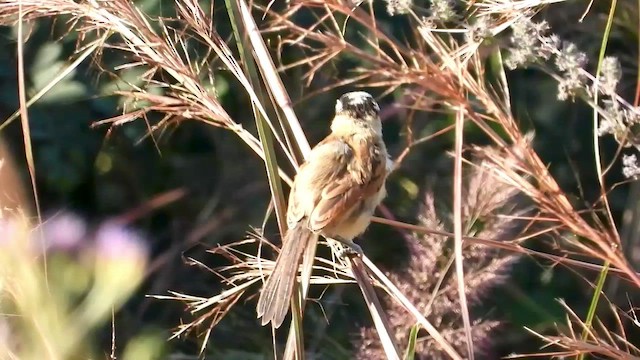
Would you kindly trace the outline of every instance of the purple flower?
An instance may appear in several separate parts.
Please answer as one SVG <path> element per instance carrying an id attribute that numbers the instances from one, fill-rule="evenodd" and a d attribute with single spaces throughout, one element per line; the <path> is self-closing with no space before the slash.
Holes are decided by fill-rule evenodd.
<path id="1" fill-rule="evenodd" d="M 60 251 L 71 251 L 77 249 L 86 238 L 87 232 L 87 226 L 84 220 L 74 214 L 68 213 L 61 213 L 49 219 L 43 223 L 41 227 L 34 230 L 33 235 L 34 239 L 39 239 L 43 238 L 47 250 Z M 40 247 L 40 241 L 34 241 L 36 247 Z"/>
<path id="2" fill-rule="evenodd" d="M 134 231 L 114 222 L 107 222 L 102 225 L 98 229 L 95 236 L 96 252 L 96 256 L 111 259 L 146 259 L 148 252 L 148 247 L 144 238 Z"/>

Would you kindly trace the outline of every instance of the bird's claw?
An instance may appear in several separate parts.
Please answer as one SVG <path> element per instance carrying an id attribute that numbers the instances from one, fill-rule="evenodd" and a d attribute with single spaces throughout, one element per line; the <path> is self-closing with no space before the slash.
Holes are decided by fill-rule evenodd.
<path id="1" fill-rule="evenodd" d="M 364 253 L 361 247 L 353 242 L 347 243 L 342 242 L 343 246 L 344 245 L 342 249 L 338 251 L 337 255 L 341 258 L 345 258 L 362 257 L 364 256 Z"/>

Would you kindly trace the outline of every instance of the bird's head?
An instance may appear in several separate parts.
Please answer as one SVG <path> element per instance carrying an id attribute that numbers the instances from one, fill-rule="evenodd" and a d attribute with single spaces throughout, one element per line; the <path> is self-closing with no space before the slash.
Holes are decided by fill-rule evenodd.
<path id="1" fill-rule="evenodd" d="M 378 104 L 375 100 L 369 93 L 363 91 L 347 92 L 337 100 L 335 108 L 335 117 L 331 127 L 333 132 L 346 133 L 360 132 L 362 128 L 367 129 L 374 130 L 377 134 L 381 134 L 381 124 L 379 116 L 380 108 Z"/>

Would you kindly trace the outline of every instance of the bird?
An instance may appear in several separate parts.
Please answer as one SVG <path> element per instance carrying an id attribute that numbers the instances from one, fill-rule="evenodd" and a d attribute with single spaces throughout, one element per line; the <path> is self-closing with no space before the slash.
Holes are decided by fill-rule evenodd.
<path id="1" fill-rule="evenodd" d="M 274 268 L 261 290 L 256 310 L 263 326 L 271 322 L 273 327 L 279 328 L 287 315 L 302 256 L 308 245 L 317 243 L 313 239 L 320 236 L 343 243 L 351 255 L 359 256 L 363 254 L 361 247 L 353 242 L 354 238 L 363 233 L 369 225 L 374 212 L 386 195 L 385 182 L 391 168 L 391 162 L 383 139 L 379 105 L 369 93 L 362 91 L 347 92 L 336 100 L 335 115 L 330 125 L 331 133 L 315 146 L 299 169 L 294 179 L 289 197 L 286 216 L 288 228 L 283 237 L 282 248 L 276 260 Z"/>

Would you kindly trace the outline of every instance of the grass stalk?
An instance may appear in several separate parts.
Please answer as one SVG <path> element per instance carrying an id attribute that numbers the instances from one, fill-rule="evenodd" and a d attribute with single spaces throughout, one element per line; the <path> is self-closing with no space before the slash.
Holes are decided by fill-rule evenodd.
<path id="1" fill-rule="evenodd" d="M 266 91 L 263 87 L 254 58 L 252 54 L 256 55 L 256 60 L 260 59 L 265 49 L 261 39 L 255 39 L 255 26 L 248 10 L 247 4 L 243 1 L 226 0 L 227 10 L 231 21 L 242 62 L 254 88 L 259 89 L 256 92 L 261 103 L 266 104 Z M 279 227 L 281 235 L 287 232 L 286 216 L 286 203 L 278 171 L 276 155 L 269 126 L 265 123 L 269 121 L 253 108 L 259 135 L 265 155 L 265 164 Z M 300 360 L 304 359 L 304 338 L 302 325 L 301 300 L 301 293 L 295 289 L 291 300 L 292 318 L 292 329 L 295 339 L 294 346 L 296 358 Z M 279 79 L 272 69 L 263 66 L 260 68 L 266 83 L 272 86 L 279 83 Z M 243 44 L 248 37 L 253 51 L 249 51 Z M 278 88 L 271 93 L 280 93 L 282 89 Z M 275 98 L 282 99 L 282 95 Z M 273 77 L 278 78 L 276 82 Z"/>
<path id="2" fill-rule="evenodd" d="M 593 117 L 593 139 L 595 163 L 596 170 L 601 191 L 602 199 L 610 225 L 613 229 L 612 233 L 617 237 L 619 243 L 620 239 L 610 207 L 605 187 L 604 178 L 600 153 L 600 143 L 598 134 L 599 122 L 599 112 L 594 108 Z M 603 268 L 598 277 L 597 285 L 594 291 L 585 321 L 585 327 L 581 335 L 581 340 L 586 340 L 598 307 L 599 300 L 607 277 L 610 265 L 610 261 L 605 261 Z M 610 10 L 600 49 L 594 85 L 598 89 L 601 65 L 605 55 L 617 4 L 617 0 L 611 2 Z M 593 102 L 597 104 L 599 92 L 595 90 Z M 584 353 L 577 356 L 577 360 L 584 360 Z"/>
<path id="3" fill-rule="evenodd" d="M 474 352 L 473 341 L 471 333 L 471 323 L 466 295 L 464 278 L 463 255 L 462 250 L 463 246 L 462 201 L 462 155 L 464 120 L 464 110 L 461 108 L 456 111 L 455 143 L 454 174 L 454 191 L 453 198 L 454 220 L 454 242 L 455 264 L 456 273 L 460 306 L 465 332 L 467 349 L 467 355 L 470 360 L 474 360 Z"/>

